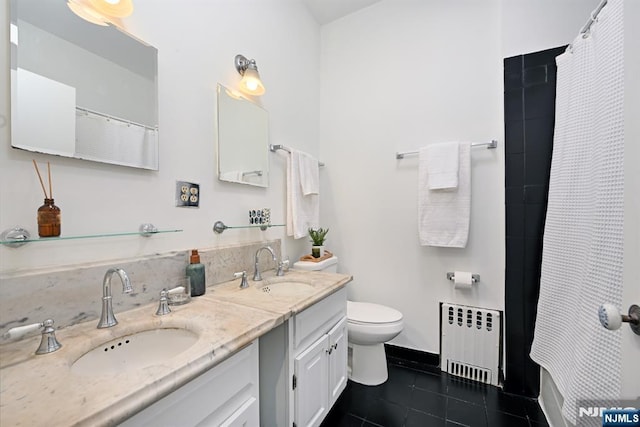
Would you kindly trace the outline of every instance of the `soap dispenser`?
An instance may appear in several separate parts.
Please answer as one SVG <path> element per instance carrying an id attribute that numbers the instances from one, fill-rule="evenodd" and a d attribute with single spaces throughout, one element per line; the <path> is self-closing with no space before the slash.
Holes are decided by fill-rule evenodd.
<path id="1" fill-rule="evenodd" d="M 205 269 L 204 265 L 200 263 L 200 257 L 198 251 L 195 249 L 191 251 L 190 262 L 186 269 L 186 275 L 190 277 L 191 291 L 191 297 L 199 296 L 203 295 L 206 291 L 205 282 Z"/>

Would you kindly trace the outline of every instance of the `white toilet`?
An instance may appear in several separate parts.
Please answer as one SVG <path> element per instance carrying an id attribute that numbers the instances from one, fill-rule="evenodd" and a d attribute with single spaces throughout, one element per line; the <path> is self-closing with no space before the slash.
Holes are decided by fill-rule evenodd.
<path id="1" fill-rule="evenodd" d="M 367 385 L 378 385 L 384 383 L 388 377 L 387 367 L 384 343 L 396 337 L 403 330 L 403 316 L 401 312 L 392 308 L 377 304 L 362 302 L 347 301 L 347 318 L 348 340 L 350 350 L 349 365 L 350 379 L 355 382 Z M 298 261 L 292 266 L 297 269 L 313 271 L 337 272 L 338 258 L 334 256 L 326 260 L 319 262 Z"/>

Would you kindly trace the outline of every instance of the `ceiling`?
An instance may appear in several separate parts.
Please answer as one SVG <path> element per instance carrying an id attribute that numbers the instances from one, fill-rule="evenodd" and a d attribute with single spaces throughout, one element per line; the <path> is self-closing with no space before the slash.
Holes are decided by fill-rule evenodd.
<path id="1" fill-rule="evenodd" d="M 302 0 L 308 7 L 312 14 L 320 25 L 323 25 L 376 3 L 382 0 Z"/>

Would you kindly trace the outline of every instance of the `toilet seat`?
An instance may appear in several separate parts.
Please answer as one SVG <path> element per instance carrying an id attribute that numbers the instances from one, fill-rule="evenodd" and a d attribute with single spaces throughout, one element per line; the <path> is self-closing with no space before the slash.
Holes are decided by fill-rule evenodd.
<path id="1" fill-rule="evenodd" d="M 385 306 L 373 303 L 347 301 L 347 319 L 349 323 L 356 324 L 382 324 L 397 323 L 402 321 L 403 317 L 402 313 L 392 308 Z"/>

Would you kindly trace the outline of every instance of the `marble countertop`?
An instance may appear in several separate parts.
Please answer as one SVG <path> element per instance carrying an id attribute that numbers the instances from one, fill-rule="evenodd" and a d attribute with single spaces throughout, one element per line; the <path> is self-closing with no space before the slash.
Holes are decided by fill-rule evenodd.
<path id="1" fill-rule="evenodd" d="M 67 327 L 56 331 L 56 335 L 63 347 L 54 353 L 36 356 L 34 352 L 40 341 L 40 335 L 0 346 L 0 423 L 3 427 L 16 426 L 115 425 L 195 378 L 292 316 L 339 289 L 351 280 L 352 276 L 317 272 L 300 272 L 291 269 L 283 278 L 269 277 L 274 272 L 267 272 L 262 282 L 249 281 L 249 289 L 238 289 L 240 279 L 207 288 L 207 293 L 182 306 L 172 306 L 172 313 L 164 316 L 155 316 L 157 302 L 139 308 L 116 314 L 119 324 L 111 328 L 96 329 L 97 320 Z M 161 364 L 109 375 L 85 375 L 73 372 L 70 366 L 88 351 L 103 343 L 138 332 L 159 328 L 189 329 L 199 335 L 196 343 L 185 351 Z M 283 281 L 307 284 L 302 291 L 278 292 L 270 293 L 261 290 L 264 285 L 276 287 Z"/>
<path id="2" fill-rule="evenodd" d="M 263 275 L 263 281 L 256 281 L 248 278 L 249 288 L 239 289 L 240 279 L 215 286 L 212 294 L 206 294 L 214 298 L 268 311 L 283 316 L 283 320 L 287 320 L 292 315 L 301 311 L 339 289 L 352 280 L 352 276 L 342 274 L 328 273 L 316 271 L 304 271 L 291 269 L 283 277 L 275 277 L 272 270 Z M 283 290 L 278 289 L 279 285 L 295 284 Z M 295 287 L 297 283 L 303 284 L 298 291 Z"/>

